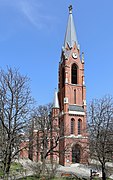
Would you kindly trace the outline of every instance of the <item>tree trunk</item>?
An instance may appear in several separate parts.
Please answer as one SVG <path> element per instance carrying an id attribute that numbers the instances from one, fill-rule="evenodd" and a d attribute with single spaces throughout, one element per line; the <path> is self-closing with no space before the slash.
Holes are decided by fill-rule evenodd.
<path id="1" fill-rule="evenodd" d="M 43 157 L 42 168 L 42 175 L 46 174 L 45 173 L 45 164 L 46 166 L 45 161 L 45 157 Z"/>
<path id="2" fill-rule="evenodd" d="M 105 164 L 102 164 L 102 180 L 106 180 L 106 175 L 105 168 Z"/>
<path id="3" fill-rule="evenodd" d="M 44 175 L 45 174 L 46 166 L 46 157 L 45 157 L 47 150 L 46 146 L 45 133 L 44 135 L 43 139 L 44 137 L 43 142 L 43 156 L 42 169 L 42 174 Z"/>
<path id="4" fill-rule="evenodd" d="M 4 166 L 4 176 L 7 176 L 8 178 L 10 169 L 11 163 L 11 146 L 9 146 L 8 151 L 8 153 L 5 159 Z"/>

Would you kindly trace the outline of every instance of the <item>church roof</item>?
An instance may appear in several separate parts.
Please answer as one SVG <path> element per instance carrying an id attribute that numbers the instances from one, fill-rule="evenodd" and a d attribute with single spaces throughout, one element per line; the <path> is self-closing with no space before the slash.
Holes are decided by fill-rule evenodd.
<path id="1" fill-rule="evenodd" d="M 84 112 L 84 110 L 82 106 L 74 105 L 69 105 L 69 111 L 73 111 Z"/>
<path id="2" fill-rule="evenodd" d="M 53 104 L 53 108 L 59 108 L 59 105 L 58 94 L 55 88 L 54 99 Z"/>
<path id="3" fill-rule="evenodd" d="M 76 33 L 74 22 L 72 12 L 72 7 L 70 4 L 69 11 L 69 15 L 67 27 L 65 36 L 64 45 L 65 49 L 67 45 L 68 44 L 71 49 L 76 41 L 76 43 L 77 47 L 78 45 L 78 43 Z"/>

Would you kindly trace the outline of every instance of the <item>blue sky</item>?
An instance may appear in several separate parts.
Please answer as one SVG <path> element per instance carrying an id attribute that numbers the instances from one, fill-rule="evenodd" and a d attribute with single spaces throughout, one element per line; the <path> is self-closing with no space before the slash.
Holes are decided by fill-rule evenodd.
<path id="1" fill-rule="evenodd" d="M 110 94 L 113 95 L 113 0 L 44 0 L 0 0 L 0 67 L 5 69 L 7 65 L 13 67 L 17 67 L 22 74 L 27 75 L 30 79 L 30 84 L 32 95 L 36 100 L 38 104 L 45 104 L 50 102 L 53 100 L 53 96 L 54 90 L 57 86 L 58 76 L 58 65 L 60 60 L 61 50 L 64 41 L 64 37 L 66 29 L 68 16 L 68 7 L 71 3 L 73 6 L 73 15 L 75 23 L 76 28 L 77 36 L 81 49 L 81 54 L 83 50 L 85 54 L 85 75 L 87 90 L 87 102 L 94 98 L 99 98 L 106 94 Z"/>

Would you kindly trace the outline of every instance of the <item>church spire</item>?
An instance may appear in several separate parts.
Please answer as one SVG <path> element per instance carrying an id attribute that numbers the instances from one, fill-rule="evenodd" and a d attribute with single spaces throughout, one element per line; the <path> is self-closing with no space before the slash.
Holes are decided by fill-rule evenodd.
<path id="1" fill-rule="evenodd" d="M 65 37 L 64 44 L 64 48 L 66 48 L 67 44 L 68 44 L 70 48 L 72 48 L 75 42 L 78 48 L 78 43 L 76 33 L 74 22 L 72 12 L 72 5 L 70 5 L 69 8 L 69 15 L 67 27 Z"/>

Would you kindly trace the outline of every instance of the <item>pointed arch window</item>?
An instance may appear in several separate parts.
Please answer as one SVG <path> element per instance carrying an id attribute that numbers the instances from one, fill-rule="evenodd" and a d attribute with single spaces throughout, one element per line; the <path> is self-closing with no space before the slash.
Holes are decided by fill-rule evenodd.
<path id="1" fill-rule="evenodd" d="M 75 125 L 75 121 L 72 117 L 71 122 L 71 134 L 74 134 Z"/>
<path id="2" fill-rule="evenodd" d="M 62 69 L 62 87 L 64 87 L 65 81 L 65 71 L 63 67 Z"/>
<path id="3" fill-rule="evenodd" d="M 77 65 L 75 63 L 72 65 L 71 74 L 71 83 L 73 84 L 77 84 Z"/>
<path id="4" fill-rule="evenodd" d="M 78 119 L 78 135 L 82 134 L 81 133 L 82 125 L 82 120 L 80 119 Z"/>

